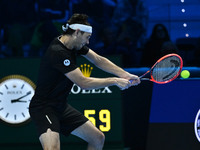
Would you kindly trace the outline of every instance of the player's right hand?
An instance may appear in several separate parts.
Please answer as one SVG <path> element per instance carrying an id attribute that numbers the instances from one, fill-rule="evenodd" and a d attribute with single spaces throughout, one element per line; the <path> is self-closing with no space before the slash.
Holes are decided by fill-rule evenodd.
<path id="1" fill-rule="evenodd" d="M 129 80 L 122 78 L 116 78 L 116 86 L 117 86 L 122 90 L 128 89 L 132 84 L 131 83 Z"/>

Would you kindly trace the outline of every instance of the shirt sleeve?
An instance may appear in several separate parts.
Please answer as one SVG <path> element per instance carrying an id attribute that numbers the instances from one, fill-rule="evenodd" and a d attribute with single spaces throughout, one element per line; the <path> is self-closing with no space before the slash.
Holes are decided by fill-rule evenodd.
<path id="1" fill-rule="evenodd" d="M 83 46 L 78 52 L 77 54 L 80 55 L 86 55 L 88 53 L 89 49 L 87 46 Z"/>
<path id="2" fill-rule="evenodd" d="M 54 69 L 56 69 L 64 74 L 74 70 L 77 68 L 75 60 L 75 56 L 71 55 L 72 54 L 65 52 L 67 51 L 60 51 L 55 53 L 54 53 L 52 57 L 53 58 L 52 61 L 52 65 Z"/>

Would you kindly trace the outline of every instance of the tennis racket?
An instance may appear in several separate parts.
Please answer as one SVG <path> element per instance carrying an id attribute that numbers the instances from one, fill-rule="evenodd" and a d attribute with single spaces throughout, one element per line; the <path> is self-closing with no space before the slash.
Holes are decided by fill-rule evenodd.
<path id="1" fill-rule="evenodd" d="M 168 83 L 176 79 L 179 75 L 182 69 L 183 65 L 183 61 L 181 57 L 177 54 L 169 54 L 162 57 L 152 66 L 150 70 L 149 70 L 141 76 L 139 77 L 141 81 L 142 80 L 148 80 L 159 84 L 163 84 Z M 144 78 L 149 72 L 150 74 L 150 78 Z"/>

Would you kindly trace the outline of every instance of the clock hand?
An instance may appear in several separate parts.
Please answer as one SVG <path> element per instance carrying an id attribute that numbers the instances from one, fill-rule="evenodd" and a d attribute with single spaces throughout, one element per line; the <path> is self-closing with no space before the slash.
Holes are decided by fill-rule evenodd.
<path id="1" fill-rule="evenodd" d="M 28 101 L 20 100 L 15 101 L 18 102 L 25 102 L 26 103 Z"/>
<path id="2" fill-rule="evenodd" d="M 31 91 L 30 91 L 26 93 L 27 94 L 16 99 L 11 100 L 11 103 L 18 102 L 22 102 L 24 101 L 19 100 L 31 94 Z"/>
<path id="3" fill-rule="evenodd" d="M 14 99 L 16 100 L 12 100 L 11 103 L 20 102 L 25 102 L 26 103 L 28 101 L 20 100 Z"/>

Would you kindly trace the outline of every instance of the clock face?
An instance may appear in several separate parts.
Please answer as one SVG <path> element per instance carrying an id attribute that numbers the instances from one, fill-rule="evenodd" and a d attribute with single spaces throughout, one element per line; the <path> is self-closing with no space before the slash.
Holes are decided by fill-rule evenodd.
<path id="1" fill-rule="evenodd" d="M 33 82 L 29 79 L 23 76 L 19 75 L 10 75 L 12 76 L 8 76 L 2 79 L 0 85 L 0 119 L 7 123 L 12 124 L 18 124 L 23 123 L 29 120 L 30 118 L 29 110 L 29 106 L 32 96 L 33 98 L 35 86 Z"/>

